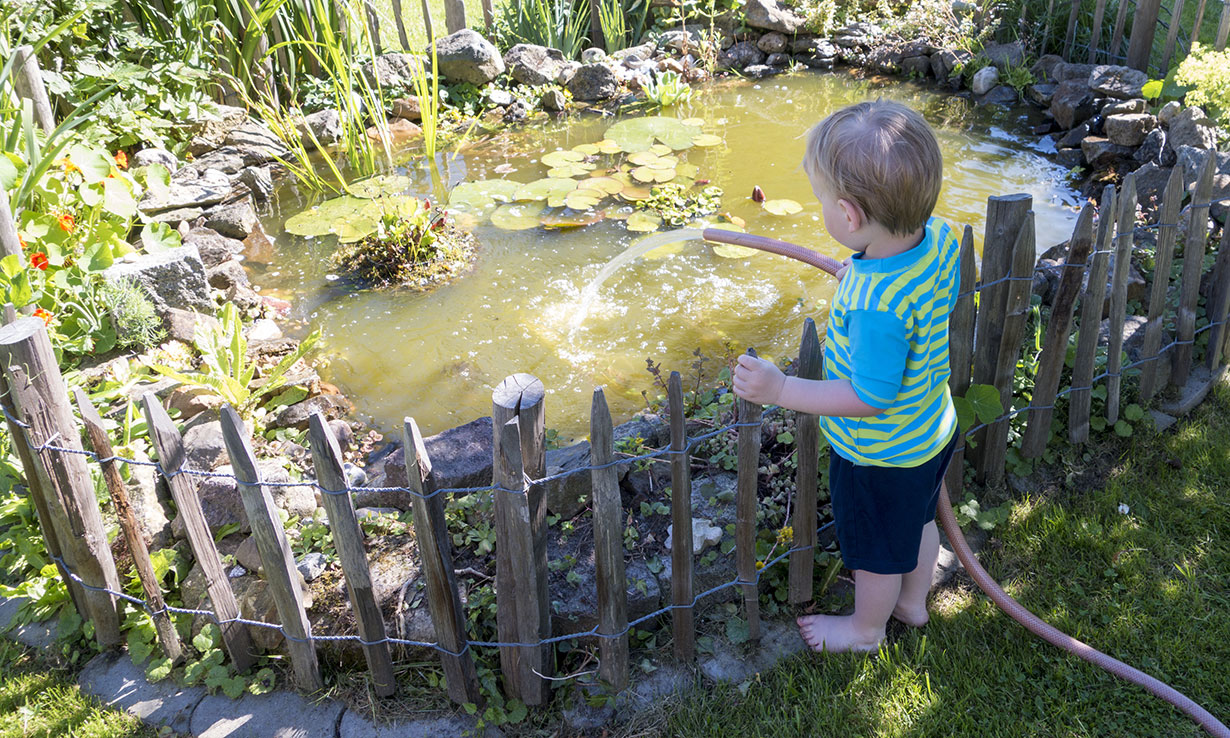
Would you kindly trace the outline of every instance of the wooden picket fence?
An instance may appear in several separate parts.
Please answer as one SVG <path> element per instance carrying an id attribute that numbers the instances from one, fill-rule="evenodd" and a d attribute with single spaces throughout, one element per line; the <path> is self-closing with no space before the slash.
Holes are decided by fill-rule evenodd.
<path id="1" fill-rule="evenodd" d="M 1093 0 L 1093 16 L 1088 28 L 1089 44 L 1076 44 L 1083 9 L 1088 10 L 1090 0 L 1070 0 L 1070 8 L 1064 33 L 1062 55 L 1065 60 L 1073 62 L 1083 60 L 1091 64 L 1123 64 L 1164 78 L 1172 63 L 1187 55 L 1194 43 L 1202 39 L 1201 31 L 1204 20 L 1220 10 L 1219 22 L 1211 43 L 1217 51 L 1224 50 L 1230 31 L 1230 2 L 1223 0 L 1211 4 L 1206 0 L 1199 0 L 1190 22 L 1183 23 L 1185 0 L 1117 0 L 1110 9 L 1114 14 L 1113 30 L 1109 39 L 1103 38 L 1104 26 L 1109 23 L 1107 0 Z M 1060 30 L 1053 27 L 1055 0 L 1049 0 L 1042 35 L 1041 48 L 1046 49 L 1050 38 Z M 1130 35 L 1124 38 L 1130 17 Z M 1160 55 L 1154 54 L 1160 40 Z"/>
<path id="2" fill-rule="evenodd" d="M 445 501 L 416 423 L 407 417 L 403 431 L 409 495 L 436 642 L 424 644 L 390 638 L 373 595 L 363 535 L 353 508 L 337 441 L 320 413 L 310 417 L 309 439 L 316 478 L 357 622 L 358 635 L 313 634 L 291 552 L 239 415 L 225 407 L 221 417 L 226 447 L 280 622 L 260 625 L 243 620 L 197 496 L 199 479 L 212 473 L 185 469 L 183 438 L 154 394 L 141 399 L 158 468 L 171 490 L 194 557 L 204 571 L 211 610 L 232 663 L 241 672 L 252 666 L 255 654 L 249 627 L 272 626 L 283 632 L 296 686 L 309 692 L 322 688 L 316 641 L 356 640 L 363 648 L 376 694 L 388 696 L 397 689 L 390 644 L 431 645 L 439 652 L 450 698 L 461 704 L 481 701 L 444 515 Z M 118 597 L 137 602 L 151 614 L 162 650 L 174 662 L 184 652 L 168 614 L 182 611 L 165 605 L 118 470 L 116 459 L 97 413 L 83 392 L 75 398 L 92 451 L 86 449 L 42 319 L 17 316 L 10 308 L 0 332 L 0 404 L 23 465 L 46 545 L 67 585 L 74 608 L 93 623 L 100 647 L 121 644 Z M 478 644 L 499 649 L 505 691 L 531 706 L 549 700 L 556 642 L 574 637 L 599 639 L 600 677 L 616 691 L 628 686 L 629 654 L 622 505 L 616 465 L 633 461 L 616 453 L 612 420 L 601 388 L 594 390 L 591 418 L 591 466 L 575 471 L 591 475 L 599 624 L 587 633 L 552 636 L 546 546 L 544 386 L 533 376 L 518 374 L 505 379 L 492 394 L 498 642 Z M 1031 402 L 963 435 L 978 442 L 967 450 L 980 479 L 993 485 L 1003 479 L 1011 418 L 1026 414 L 1020 451 L 1027 458 L 1039 457 L 1048 445 L 1057 396 L 1068 395 L 1068 439 L 1077 445 L 1089 439 L 1091 389 L 1101 378 L 1107 379 L 1106 421 L 1112 424 L 1120 417 L 1123 367 L 1120 357 L 1131 255 L 1134 249 L 1136 197 L 1133 174 L 1118 189 L 1107 186 L 1099 214 L 1090 203 L 1079 214 L 1045 329 Z M 981 273 L 976 284 L 973 230 L 966 225 L 961 242 L 960 295 L 950 322 L 951 389 L 962 397 L 973 383 L 993 385 L 1009 409 L 1030 308 L 1037 245 L 1029 195 L 989 197 Z M 1230 299 L 1230 230 L 1225 228 L 1213 270 L 1214 289 L 1206 304 L 1210 337 L 1204 366 L 1192 367 L 1193 347 L 1215 157 L 1208 157 L 1195 186 L 1178 283 L 1169 284 L 1183 191 L 1180 168 L 1171 177 L 1160 212 L 1154 281 L 1141 357 L 1138 402 L 1147 403 L 1161 391 L 1159 367 L 1165 361 L 1188 406 L 1226 372 L 1226 322 Z M 654 615 L 670 614 L 674 656 L 688 662 L 695 660 L 695 607 L 692 570 L 690 453 L 698 439 L 689 438 L 681 376 L 673 371 L 668 382 L 670 444 L 652 455 L 670 463 L 673 536 L 670 604 Z M 763 407 L 739 400 L 736 421 L 719 430 L 738 433 L 735 570 L 752 641 L 760 638 L 756 512 Z M 797 486 L 791 523 L 795 536 L 789 557 L 789 602 L 811 601 L 818 525 L 818 418 L 797 416 Z M 123 596 L 87 464 L 99 462 L 146 597 L 140 601 Z M 805 320 L 797 366 L 800 377 L 820 378 L 822 355 L 815 323 Z M 1104 377 L 1094 377 L 1098 333 L 1109 291 L 1109 357 Z M 1071 385 L 1058 391 L 1079 302 L 1080 325 Z M 1176 332 L 1164 348 L 1167 295 L 1177 290 Z M 956 463 L 948 471 L 949 491 L 961 489 L 964 464 Z"/>

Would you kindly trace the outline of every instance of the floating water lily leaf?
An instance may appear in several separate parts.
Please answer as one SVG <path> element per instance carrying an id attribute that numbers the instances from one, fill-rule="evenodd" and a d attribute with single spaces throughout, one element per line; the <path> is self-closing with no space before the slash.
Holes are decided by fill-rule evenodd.
<path id="1" fill-rule="evenodd" d="M 663 144 L 655 144 L 648 149 L 652 153 L 661 156 L 672 153 L 672 149 L 670 147 Z"/>
<path id="2" fill-rule="evenodd" d="M 555 229 L 564 229 L 588 226 L 596 223 L 606 218 L 605 213 L 598 211 L 589 211 L 585 212 L 544 215 L 541 219 L 541 225 L 546 228 Z"/>
<path id="3" fill-rule="evenodd" d="M 676 177 L 676 170 L 672 168 L 662 169 L 654 168 L 647 166 L 642 166 L 632 170 L 631 175 L 636 181 L 644 183 L 663 183 L 668 182 Z"/>
<path id="4" fill-rule="evenodd" d="M 514 194 L 514 201 L 541 201 L 546 200 L 555 195 L 564 195 L 576 188 L 577 184 L 574 180 L 566 178 L 544 178 L 521 186 Z"/>
<path id="5" fill-rule="evenodd" d="M 704 126 L 703 125 L 706 121 L 702 118 L 696 117 L 692 117 L 681 120 L 683 124 L 691 126 L 696 127 Z"/>
<path id="6" fill-rule="evenodd" d="M 651 116 L 640 118 L 629 118 L 613 125 L 607 132 L 607 137 L 616 143 L 625 152 L 632 153 L 651 150 L 656 140 L 676 151 L 690 148 L 694 137 L 703 133 L 698 127 L 686 125 L 677 119 L 657 116 Z"/>
<path id="7" fill-rule="evenodd" d="M 504 230 L 525 230 L 535 228 L 541 223 L 539 217 L 543 209 L 542 205 L 535 202 L 503 205 L 497 208 L 491 215 L 492 224 Z"/>
<path id="8" fill-rule="evenodd" d="M 569 208 L 576 210 L 588 210 L 594 207 L 606 197 L 606 193 L 600 191 L 588 189 L 578 189 L 568 194 L 564 200 L 564 204 Z"/>
<path id="9" fill-rule="evenodd" d="M 637 211 L 629 216 L 626 221 L 625 226 L 629 231 L 636 232 L 652 232 L 657 230 L 661 226 L 662 220 L 660 216 L 644 211 Z"/>
<path id="10" fill-rule="evenodd" d="M 582 182 L 581 187 L 585 189 L 593 190 L 597 190 L 609 195 L 617 194 L 624 189 L 625 185 L 619 180 L 613 177 L 607 176 L 602 176 L 588 179 Z"/>
<path id="11" fill-rule="evenodd" d="M 612 155 L 620 153 L 624 150 L 616 142 L 608 138 L 598 141 L 593 144 L 601 154 Z"/>
<path id="12" fill-rule="evenodd" d="M 377 230 L 377 220 L 366 216 L 361 216 L 352 218 L 338 218 L 333 225 L 333 232 L 337 234 L 339 242 L 344 244 L 358 241 L 371 234 Z"/>
<path id="13" fill-rule="evenodd" d="M 705 241 L 711 245 L 715 254 L 721 257 L 731 259 L 740 259 L 756 255 L 758 251 L 745 247 L 712 241 Z M 731 223 L 715 223 L 702 226 L 707 229 L 740 232 L 744 232 L 743 228 Z"/>
<path id="14" fill-rule="evenodd" d="M 404 195 L 379 197 L 368 201 L 361 211 L 363 215 L 374 219 L 378 219 L 385 215 L 401 218 L 408 218 L 414 215 L 423 207 L 422 201 L 415 197 Z"/>
<path id="15" fill-rule="evenodd" d="M 574 150 L 558 150 L 545 155 L 540 159 L 541 163 L 551 168 L 556 168 L 566 166 L 570 164 L 584 161 L 586 155 Z"/>
<path id="16" fill-rule="evenodd" d="M 365 207 L 369 204 L 368 200 L 350 196 L 343 196 L 323 202 L 290 218 L 284 223 L 284 230 L 295 235 L 317 237 L 335 233 L 334 224 L 338 219 L 360 217 Z"/>
<path id="17" fill-rule="evenodd" d="M 721 137 L 711 134 L 701 134 L 693 137 L 692 142 L 696 147 L 711 147 L 719 145 L 724 142 Z"/>
<path id="18" fill-rule="evenodd" d="M 569 178 L 582 176 L 595 169 L 595 165 L 580 162 L 552 168 L 548 170 L 547 176 L 551 178 Z"/>
<path id="19" fill-rule="evenodd" d="M 514 199 L 517 192 L 521 187 L 521 183 L 509 180 L 482 180 L 482 181 L 462 183 L 453 188 L 449 196 L 449 206 L 477 215 L 481 217 L 490 211 L 496 202 L 508 202 Z"/>
<path id="20" fill-rule="evenodd" d="M 800 212 L 804 209 L 801 204 L 795 201 L 788 199 L 776 199 L 764 201 L 763 206 L 764 210 L 774 215 L 785 216 Z"/>
<path id="21" fill-rule="evenodd" d="M 660 155 L 652 151 L 631 153 L 627 158 L 628 163 L 638 166 L 646 166 L 660 159 Z"/>
<path id="22" fill-rule="evenodd" d="M 624 188 L 618 193 L 620 197 L 628 201 L 633 202 L 647 199 L 652 196 L 651 187 L 638 183 L 632 179 L 630 175 L 625 173 L 619 173 L 615 178 L 624 185 Z"/>
<path id="23" fill-rule="evenodd" d="M 679 175 L 685 177 L 694 178 L 699 172 L 699 167 L 693 164 L 686 162 L 676 164 L 675 169 Z"/>
<path id="24" fill-rule="evenodd" d="M 581 144 L 572 148 L 572 151 L 588 156 L 594 156 L 601 152 L 599 148 L 596 144 L 588 143 L 586 144 Z"/>
<path id="25" fill-rule="evenodd" d="M 403 175 L 378 175 L 373 177 L 348 185 L 347 190 L 351 195 L 362 198 L 373 198 L 385 195 L 394 195 L 404 193 L 411 185 L 412 181 L 410 177 Z"/>

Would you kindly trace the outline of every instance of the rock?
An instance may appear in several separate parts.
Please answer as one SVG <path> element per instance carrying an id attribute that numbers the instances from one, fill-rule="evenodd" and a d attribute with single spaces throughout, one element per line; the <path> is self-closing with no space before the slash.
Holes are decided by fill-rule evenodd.
<path id="1" fill-rule="evenodd" d="M 1180 146 L 1176 155 L 1176 165 L 1182 168 L 1184 179 L 1184 187 L 1189 190 L 1193 188 L 1201 169 L 1209 155 L 1209 151 L 1190 146 Z M 1216 174 L 1230 174 L 1230 154 L 1217 153 Z"/>
<path id="2" fill-rule="evenodd" d="M 193 156 L 199 156 L 222 145 L 228 133 L 247 119 L 247 111 L 242 108 L 224 105 L 214 105 L 211 109 L 197 108 L 200 117 L 189 120 L 186 127 L 191 138 L 186 151 Z"/>
<path id="3" fill-rule="evenodd" d="M 835 65 L 836 61 L 836 57 L 828 56 L 813 55 L 811 56 L 797 56 L 796 60 L 810 68 L 825 70 L 831 70 Z"/>
<path id="4" fill-rule="evenodd" d="M 656 43 L 649 41 L 640 45 L 618 50 L 611 53 L 612 58 L 626 65 L 631 62 L 642 61 L 648 61 L 652 59 L 657 49 Z"/>
<path id="5" fill-rule="evenodd" d="M 1013 105 L 1020 99 L 1015 89 L 1006 85 L 997 85 L 984 96 L 979 102 L 986 104 Z"/>
<path id="6" fill-rule="evenodd" d="M 1053 81 L 1060 83 L 1068 81 L 1076 81 L 1088 86 L 1095 67 L 1091 64 L 1069 63 L 1056 64 L 1052 69 L 1052 73 Z"/>
<path id="7" fill-rule="evenodd" d="M 1070 148 L 1068 149 L 1061 149 L 1056 152 L 1055 157 L 1056 163 L 1065 169 L 1072 170 L 1082 166 L 1084 162 L 1083 154 L 1079 148 Z"/>
<path id="8" fill-rule="evenodd" d="M 1148 76 L 1145 72 L 1124 66 L 1106 65 L 1099 65 L 1094 68 L 1089 79 L 1089 85 L 1094 91 L 1113 98 L 1124 100 L 1141 97 L 1143 87 L 1148 81 Z"/>
<path id="9" fill-rule="evenodd" d="M 436 41 L 436 61 L 441 76 L 456 82 L 468 82 L 480 87 L 492 81 L 505 71 L 504 61 L 493 44 L 471 29 L 462 29 Z"/>
<path id="10" fill-rule="evenodd" d="M 216 169 L 207 169 L 198 175 L 195 170 L 185 169 L 179 171 L 165 190 L 149 188 L 138 206 L 142 212 L 149 214 L 189 207 L 204 207 L 221 202 L 231 194 L 232 188 L 230 181 L 226 174 Z"/>
<path id="11" fill-rule="evenodd" d="M 1053 95 L 1050 110 L 1052 116 L 1060 126 L 1066 129 L 1070 129 L 1094 115 L 1094 98 L 1091 90 L 1087 84 L 1078 80 L 1067 80 L 1060 83 Z"/>
<path id="12" fill-rule="evenodd" d="M 169 308 L 212 313 L 213 305 L 200 256 L 195 246 L 187 245 L 160 253 L 129 255 L 126 259 L 104 270 L 103 279 L 107 282 L 114 283 L 124 281 L 140 286 L 150 299 L 159 315 L 164 315 Z"/>
<path id="13" fill-rule="evenodd" d="M 1170 101 L 1161 108 L 1158 113 L 1158 117 L 1159 121 L 1162 126 L 1169 126 L 1170 122 L 1181 112 L 1182 108 L 1181 103 L 1174 101 Z"/>
<path id="14" fill-rule="evenodd" d="M 203 687 L 181 687 L 170 679 L 154 682 L 148 680 L 142 667 L 134 664 L 128 654 L 119 651 L 97 655 L 85 665 L 77 679 L 81 691 L 93 697 L 104 706 L 132 715 L 153 728 L 165 728 L 176 734 L 188 734 L 192 713 L 207 693 Z"/>
<path id="15" fill-rule="evenodd" d="M 238 524 L 243 532 L 250 531 L 247 515 L 233 477 L 233 468 L 229 464 L 218 467 L 215 471 L 223 476 L 202 478 L 197 494 L 210 530 L 215 533 L 224 526 Z M 286 511 L 289 515 L 307 519 L 314 514 L 317 506 L 314 488 L 307 484 L 295 484 L 286 469 L 275 460 L 258 460 L 257 467 L 262 481 L 266 483 L 275 506 Z M 183 525 L 177 520 L 177 528 Z"/>
<path id="16" fill-rule="evenodd" d="M 788 38 L 782 33 L 774 31 L 764 34 L 756 43 L 759 49 L 767 54 L 779 53 L 784 51 L 787 47 L 788 43 Z"/>
<path id="17" fill-rule="evenodd" d="M 566 86 L 574 99 L 588 102 L 611 99 L 618 93 L 619 83 L 612 69 L 604 64 L 588 64 L 580 67 L 568 82 Z"/>
<path id="18" fill-rule="evenodd" d="M 1091 126 L 1086 122 L 1073 128 L 1058 139 L 1055 146 L 1060 149 L 1079 147 L 1082 140 L 1091 133 Z"/>
<path id="19" fill-rule="evenodd" d="M 368 479 L 366 472 L 361 468 L 349 462 L 343 463 L 343 471 L 347 485 L 354 488 L 366 486 Z"/>
<path id="20" fill-rule="evenodd" d="M 328 426 L 333 434 L 341 451 L 345 453 L 353 447 L 354 443 L 354 432 L 349 423 L 341 419 L 336 419 L 328 422 Z"/>
<path id="21" fill-rule="evenodd" d="M 800 36 L 790 41 L 790 53 L 798 55 L 816 55 L 836 57 L 838 53 L 837 47 L 829 41 L 815 36 Z"/>
<path id="22" fill-rule="evenodd" d="M 295 428 L 301 430 L 307 430 L 310 416 L 313 412 L 321 412 L 330 420 L 339 418 L 349 413 L 353 407 L 342 395 L 332 394 L 321 394 L 280 410 L 272 419 L 267 421 L 267 427 L 271 429 L 282 428 Z"/>
<path id="23" fill-rule="evenodd" d="M 645 413 L 641 413 L 630 420 L 615 427 L 613 434 L 616 443 L 629 439 L 640 438 L 646 446 L 660 448 L 669 442 L 670 432 L 668 423 L 661 416 Z"/>
<path id="24" fill-rule="evenodd" d="M 254 321 L 246 330 L 246 336 L 248 340 L 253 342 L 262 341 L 271 341 L 279 339 L 283 336 L 281 329 L 275 321 L 265 318 Z"/>
<path id="25" fill-rule="evenodd" d="M 540 101 L 544 110 L 555 112 L 566 110 L 567 105 L 567 98 L 561 90 L 552 88 L 546 91 L 542 96 Z"/>
<path id="26" fill-rule="evenodd" d="M 1057 66 L 1065 63 L 1061 56 L 1051 54 L 1047 54 L 1037 60 L 1030 69 L 1032 76 L 1040 83 L 1057 82 L 1061 81 L 1055 76 L 1054 71 Z"/>
<path id="27" fill-rule="evenodd" d="M 745 21 L 748 26 L 769 31 L 774 31 L 789 35 L 797 33 L 805 23 L 805 19 L 798 15 L 788 8 L 782 6 L 775 0 L 747 0 L 744 7 Z"/>
<path id="28" fill-rule="evenodd" d="M 420 121 L 422 117 L 420 101 L 416 96 L 400 97 L 393 100 L 390 106 L 390 115 L 397 118 L 401 118 L 415 122 Z"/>
<path id="29" fill-rule="evenodd" d="M 165 149 L 159 148 L 147 148 L 139 151 L 134 154 L 131 167 L 135 168 L 146 167 L 156 164 L 163 165 L 172 175 L 179 169 L 179 160 L 175 155 Z"/>
<path id="30" fill-rule="evenodd" d="M 1130 157 L 1133 152 L 1132 148 L 1116 144 L 1105 138 L 1094 136 L 1088 136 L 1081 143 L 1081 150 L 1085 159 L 1093 168 L 1098 170 L 1108 168 L 1123 159 Z"/>
<path id="31" fill-rule="evenodd" d="M 1157 127 L 1157 121 L 1154 116 L 1147 114 L 1133 114 L 1108 115 L 1104 120 L 1104 131 L 1106 136 L 1111 142 L 1122 146 L 1135 147 L 1143 143 L 1148 133 Z"/>
<path id="32" fill-rule="evenodd" d="M 720 544 L 723 533 L 722 528 L 713 525 L 711 520 L 696 518 L 692 518 L 692 547 L 694 555 L 700 555 L 706 548 Z M 668 555 L 671 550 L 673 531 L 673 526 L 668 525 L 668 536 L 664 544 Z"/>
<path id="33" fill-rule="evenodd" d="M 484 101 L 488 106 L 499 107 L 505 107 L 511 105 L 514 99 L 511 93 L 507 90 L 495 89 L 490 89 L 484 95 Z"/>
<path id="34" fill-rule="evenodd" d="M 1021 41 L 1017 40 L 1009 43 L 992 44 L 983 48 L 979 55 L 1001 70 L 1010 67 L 1018 67 L 1024 65 L 1025 51 Z"/>
<path id="35" fill-rule="evenodd" d="M 233 129 L 227 135 L 224 144 L 238 150 L 242 154 L 244 167 L 264 164 L 289 157 L 290 153 L 281 140 L 264 124 L 250 120 Z"/>
<path id="36" fill-rule="evenodd" d="M 273 192 L 272 175 L 269 166 L 254 166 L 243 169 L 238 175 L 237 181 L 248 187 L 249 191 L 259 204 L 269 200 Z"/>
<path id="37" fill-rule="evenodd" d="M 246 272 L 237 260 L 230 260 L 206 270 L 207 279 L 211 287 L 225 291 L 235 284 L 245 285 L 249 284 Z"/>
<path id="38" fill-rule="evenodd" d="M 1163 166 L 1169 166 L 1162 162 L 1163 151 L 1167 149 L 1166 144 L 1167 137 L 1165 131 L 1159 127 L 1150 131 L 1133 156 L 1136 161 L 1142 163 L 1155 162 Z M 1173 161 L 1168 164 L 1173 166 Z"/>
<path id="39" fill-rule="evenodd" d="M 198 157 L 190 164 L 179 170 L 178 176 L 190 175 L 195 172 L 203 172 L 209 169 L 214 169 L 228 175 L 237 175 L 245 166 L 245 157 L 243 151 L 233 146 L 224 146 Z"/>
<path id="40" fill-rule="evenodd" d="M 163 324 L 168 334 L 168 338 L 190 344 L 194 342 L 197 330 L 203 327 L 216 327 L 220 325 L 214 316 L 172 308 L 168 308 L 163 317 Z"/>
<path id="41" fill-rule="evenodd" d="M 925 79 L 931 72 L 931 61 L 929 56 L 912 56 L 902 59 L 901 64 L 902 71 L 907 74 L 910 78 Z"/>
<path id="42" fill-rule="evenodd" d="M 178 227 L 182 222 L 186 225 L 190 222 L 194 221 L 204 215 L 204 209 L 200 207 L 185 207 L 161 212 L 147 216 L 153 221 L 169 224 Z"/>
<path id="43" fill-rule="evenodd" d="M 455 427 L 423 440 L 432 464 L 432 473 L 439 489 L 479 487 L 492 484 L 492 422 L 490 417 L 482 417 L 464 425 Z M 406 486 L 407 481 L 403 449 L 397 448 L 380 462 L 380 469 L 368 468 L 373 480 L 373 486 Z M 396 507 L 405 510 L 409 509 L 409 500 L 405 493 L 390 493 L 356 492 L 354 501 L 356 506 Z"/>
<path id="44" fill-rule="evenodd" d="M 190 419 L 203 412 L 218 411 L 226 403 L 223 399 L 208 388 L 189 386 L 182 386 L 171 392 L 166 404 L 168 410 L 178 410 L 182 419 Z"/>
<path id="45" fill-rule="evenodd" d="M 252 310 L 258 308 L 263 304 L 262 297 L 258 294 L 250 287 L 237 284 L 229 288 L 224 295 L 225 301 L 232 303 L 242 312 Z"/>
<path id="46" fill-rule="evenodd" d="M 346 710 L 341 717 L 336 738 L 467 738 L 480 735 L 476 718 L 467 715 L 450 713 L 419 717 L 404 717 L 385 723 L 375 723 L 353 710 Z M 504 734 L 492 724 L 481 731 L 481 738 L 501 738 Z M 404 637 L 414 640 L 434 641 L 434 631 L 428 629 L 422 638 L 407 633 Z M 425 606 L 417 610 L 426 610 Z"/>
<path id="47" fill-rule="evenodd" d="M 575 61 L 569 60 L 561 70 L 558 77 L 556 78 L 556 82 L 561 85 L 567 85 L 582 65 Z"/>
<path id="48" fill-rule="evenodd" d="M 214 267 L 232 260 L 236 256 L 242 254 L 244 250 L 244 245 L 242 241 L 224 236 L 211 228 L 197 226 L 190 231 L 183 238 L 183 245 L 196 248 L 203 266 L 207 268 Z"/>
<path id="49" fill-rule="evenodd" d="M 236 701 L 222 694 L 205 696 L 193 711 L 190 726 L 190 733 L 198 738 L 336 738 L 337 727 L 344 711 L 344 703 L 332 700 L 315 704 L 291 691 L 281 690 L 258 696 L 245 693 Z"/>
<path id="50" fill-rule="evenodd" d="M 750 42 L 745 41 L 734 44 L 719 56 L 719 65 L 724 68 L 736 70 L 742 70 L 749 66 L 763 64 L 766 57 L 764 53 L 758 49 L 756 45 Z"/>
<path id="51" fill-rule="evenodd" d="M 222 433 L 221 422 L 215 420 L 194 425 L 183 432 L 184 460 L 184 467 L 196 471 L 210 471 L 228 459 Z"/>
<path id="52" fill-rule="evenodd" d="M 1026 95 L 1034 102 L 1044 107 L 1050 107 L 1054 93 L 1057 89 L 1057 85 L 1050 83 L 1044 83 L 1042 84 L 1031 84 L 1026 89 Z"/>
<path id="53" fill-rule="evenodd" d="M 786 70 L 779 67 L 775 67 L 764 64 L 756 64 L 745 67 L 742 71 L 743 76 L 753 79 L 759 79 L 779 74 Z"/>
<path id="54" fill-rule="evenodd" d="M 236 551 L 235 558 L 238 563 L 249 571 L 262 576 L 263 563 L 261 559 L 257 542 L 255 536 L 247 536 Z"/>
<path id="55" fill-rule="evenodd" d="M 700 33 L 693 29 L 687 30 L 673 30 L 665 32 L 657 41 L 660 48 L 684 54 L 694 51 L 701 46 L 702 40 Z"/>
<path id="56" fill-rule="evenodd" d="M 773 67 L 785 67 L 789 65 L 791 60 L 789 55 L 782 53 L 772 53 L 774 54 L 769 54 L 766 60 L 766 65 Z"/>
<path id="57" fill-rule="evenodd" d="M 591 64 L 596 64 L 601 63 L 607 60 L 607 54 L 602 48 L 590 47 L 583 50 L 581 56 L 581 62 L 586 65 Z"/>
<path id="58" fill-rule="evenodd" d="M 381 516 L 391 516 L 396 517 L 402 512 L 396 508 L 370 507 L 364 507 L 356 510 L 356 518 L 359 520 L 365 520 L 377 518 Z"/>
<path id="59" fill-rule="evenodd" d="M 1000 75 L 999 70 L 993 66 L 988 66 L 979 70 L 974 75 L 971 85 L 971 89 L 975 95 L 984 95 L 999 83 Z"/>
<path id="60" fill-rule="evenodd" d="M 431 72 L 431 62 L 429 50 L 425 57 L 407 53 L 389 53 L 376 57 L 374 61 L 363 64 L 362 71 L 370 85 L 377 83 L 382 89 L 409 89 L 413 88 L 415 78 L 421 68 L 429 79 Z"/>
<path id="61" fill-rule="evenodd" d="M 560 50 L 532 44 L 517 44 L 506 52 L 503 60 L 513 79 L 523 84 L 534 86 L 540 86 L 554 82 L 567 62 Z"/>
<path id="62" fill-rule="evenodd" d="M 552 590 L 553 607 L 552 634 L 575 633 L 588 630 L 598 623 L 597 612 L 596 564 L 591 549 L 583 556 L 579 556 L 572 569 L 580 578 L 572 577 L 576 583 L 568 582 L 563 586 Z M 645 562 L 634 559 L 625 566 L 625 573 L 627 605 L 629 618 L 634 619 L 648 614 L 661 606 L 662 590 L 657 578 L 650 572 Z M 558 559 L 560 552 L 553 550 L 552 541 L 548 545 L 548 559 Z"/>
<path id="63" fill-rule="evenodd" d="M 1151 160 L 1146 163 L 1135 171 L 1136 191 L 1138 201 L 1145 212 L 1150 213 L 1155 212 L 1160 207 L 1165 188 L 1173 169 L 1159 167 L 1157 163 Z"/>
<path id="64" fill-rule="evenodd" d="M 258 219 L 250 197 L 237 202 L 216 207 L 205 214 L 204 227 L 213 230 L 222 236 L 242 241 L 255 229 Z"/>
<path id="65" fill-rule="evenodd" d="M 311 582 L 318 578 L 323 574 L 327 567 L 327 560 L 325 554 L 318 552 L 309 552 L 299 559 L 296 566 L 298 570 L 303 576 L 306 582 Z"/>
<path id="66" fill-rule="evenodd" d="M 131 507 L 135 516 L 142 536 L 152 551 L 168 547 L 172 536 L 171 517 L 172 511 L 164 497 L 169 497 L 169 491 L 159 495 L 159 477 L 153 467 L 138 465 L 130 465 L 131 474 L 125 485 Z"/>
<path id="67" fill-rule="evenodd" d="M 309 151 L 316 148 L 331 145 L 341 140 L 343 136 L 341 116 L 337 109 L 323 109 L 306 116 L 296 124 L 297 133 Z"/>
<path id="68" fill-rule="evenodd" d="M 1103 108 L 1101 112 L 1103 115 L 1108 117 L 1113 115 L 1128 114 L 1140 114 L 1145 113 L 1147 109 L 1147 105 L 1145 100 L 1141 98 L 1133 99 L 1112 103 Z"/>
<path id="69" fill-rule="evenodd" d="M 395 146 L 422 136 L 422 130 L 420 126 L 404 118 L 395 118 L 387 122 L 385 129 L 389 137 L 390 143 Z M 381 137 L 381 131 L 374 126 L 368 129 L 367 134 L 371 140 L 378 142 Z"/>
<path id="70" fill-rule="evenodd" d="M 948 80 L 952 75 L 957 67 L 968 62 L 974 56 L 967 50 L 941 50 L 931 56 L 932 73 L 940 81 Z"/>
<path id="71" fill-rule="evenodd" d="M 1183 110 L 1171 119 L 1168 128 L 1168 145 L 1177 152 L 1182 146 L 1189 146 L 1199 149 L 1210 150 L 1216 148 L 1216 128 L 1214 124 L 1199 107 L 1190 107 Z"/>

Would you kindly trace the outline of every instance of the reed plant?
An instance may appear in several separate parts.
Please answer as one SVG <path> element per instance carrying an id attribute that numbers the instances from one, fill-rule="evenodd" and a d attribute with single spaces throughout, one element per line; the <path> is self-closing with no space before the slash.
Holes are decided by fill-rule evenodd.
<path id="1" fill-rule="evenodd" d="M 570 59 L 578 58 L 588 42 L 587 33 L 590 20 L 589 0 L 523 0 L 502 5 L 498 31 L 505 46 L 510 46 L 520 43 L 534 44 L 559 49 Z"/>
<path id="2" fill-rule="evenodd" d="M 609 52 L 635 45 L 643 36 L 651 19 L 651 8 L 649 0 L 599 0 L 598 8 L 600 24 L 605 47 Z"/>

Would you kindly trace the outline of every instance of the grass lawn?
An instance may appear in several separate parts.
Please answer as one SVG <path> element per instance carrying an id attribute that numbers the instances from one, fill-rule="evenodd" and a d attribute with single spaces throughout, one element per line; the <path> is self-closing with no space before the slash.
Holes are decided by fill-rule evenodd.
<path id="1" fill-rule="evenodd" d="M 1025 606 L 1068 633 L 1167 682 L 1204 706 L 1224 722 L 1230 722 L 1230 457 L 1230 391 L 1223 384 L 1191 419 L 1161 434 L 1139 432 L 1101 472 L 1080 461 L 1071 465 L 1066 482 L 1015 502 L 1010 522 L 996 529 L 980 557 L 985 566 Z M 998 610 L 963 575 L 959 582 L 933 594 L 931 623 L 922 632 L 902 628 L 890 633 L 890 644 L 877 656 L 797 657 L 743 686 L 725 685 L 698 689 L 665 710 L 659 729 L 672 736 L 1133 736 L 1198 736 L 1204 733 L 1172 706 L 1036 639 Z"/>
<path id="2" fill-rule="evenodd" d="M 34 651 L 8 641 L 0 641 L 0 738 L 155 738 L 160 733 L 127 714 L 101 707 L 95 700 L 81 693 L 73 680 L 75 670 L 61 670 L 40 659 Z"/>

